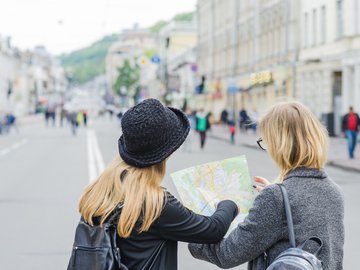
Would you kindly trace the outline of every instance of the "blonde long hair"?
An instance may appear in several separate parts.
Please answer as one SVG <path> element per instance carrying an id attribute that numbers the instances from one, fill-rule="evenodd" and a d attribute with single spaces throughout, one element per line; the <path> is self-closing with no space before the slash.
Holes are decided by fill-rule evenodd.
<path id="1" fill-rule="evenodd" d="M 299 102 L 284 102 L 274 105 L 259 122 L 259 129 L 266 146 L 267 151 L 277 164 L 280 169 L 279 181 L 282 182 L 286 174 L 293 169 L 300 167 L 309 167 L 319 169 L 323 167 L 326 161 L 328 146 L 328 133 L 326 129 L 308 108 Z"/>
<path id="2" fill-rule="evenodd" d="M 124 238 L 129 237 L 136 224 L 140 216 L 142 217 L 139 232 L 147 231 L 155 220 L 160 214 L 164 204 L 164 190 L 159 186 L 164 177 L 166 168 L 166 161 L 144 168 L 139 168 L 131 166 L 125 163 L 120 157 L 116 157 L 112 162 L 95 181 L 86 187 L 79 203 L 79 211 L 85 221 L 93 225 L 93 217 L 101 217 L 101 226 L 119 203 L 123 204 L 123 206 L 117 227 L 118 234 Z"/>

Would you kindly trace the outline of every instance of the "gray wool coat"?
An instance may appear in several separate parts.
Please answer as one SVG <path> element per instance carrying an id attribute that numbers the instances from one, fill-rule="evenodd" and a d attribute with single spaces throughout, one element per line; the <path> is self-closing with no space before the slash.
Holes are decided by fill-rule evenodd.
<path id="1" fill-rule="evenodd" d="M 210 262 L 222 268 L 231 268 L 248 262 L 248 269 L 255 270 L 261 270 L 266 269 L 264 251 L 267 255 L 267 260 L 269 264 L 283 251 L 289 247 L 286 217 L 280 188 L 276 185 L 270 185 L 259 193 L 246 219 L 233 230 L 229 236 L 216 244 L 189 244 L 190 253 L 196 258 Z M 287 190 L 292 211 L 297 246 L 312 236 L 318 236 L 323 242 L 323 247 L 318 257 L 323 263 L 324 269 L 335 270 L 343 269 L 344 221 L 344 202 L 342 193 L 339 188 L 327 175 L 324 171 L 308 168 L 296 168 L 285 177 L 284 184 Z M 318 246 L 314 242 L 310 242 L 305 249 L 309 251 L 315 251 Z"/>

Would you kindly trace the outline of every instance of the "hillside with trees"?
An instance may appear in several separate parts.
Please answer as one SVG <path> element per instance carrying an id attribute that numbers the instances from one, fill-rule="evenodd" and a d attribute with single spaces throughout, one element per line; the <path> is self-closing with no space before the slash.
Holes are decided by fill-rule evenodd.
<path id="1" fill-rule="evenodd" d="M 81 84 L 87 82 L 95 77 L 105 73 L 105 60 L 107 52 L 112 43 L 118 41 L 120 34 L 111 34 L 113 35 L 108 35 L 90 45 L 90 46 L 77 50 L 67 54 L 60 55 L 59 58 L 67 73 L 71 78 L 73 83 Z M 195 12 L 189 12 L 187 13 L 181 13 L 174 16 L 172 20 L 181 21 L 191 21 Z M 148 28 L 154 33 L 158 33 L 167 23 L 167 21 L 161 20 Z"/>
<path id="2" fill-rule="evenodd" d="M 119 35 L 114 34 L 103 37 L 101 40 L 95 42 L 89 46 L 72 52 L 68 54 L 64 54 L 59 57 L 66 71 L 72 78 L 74 82 L 80 84 L 86 82 L 99 75 L 105 73 L 105 59 L 108 49 L 110 45 L 118 40 Z"/>

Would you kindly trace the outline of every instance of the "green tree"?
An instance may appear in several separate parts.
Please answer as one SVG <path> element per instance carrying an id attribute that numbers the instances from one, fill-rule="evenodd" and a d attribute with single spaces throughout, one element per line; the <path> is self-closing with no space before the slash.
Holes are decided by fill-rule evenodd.
<path id="1" fill-rule="evenodd" d="M 138 84 L 140 76 L 139 69 L 137 66 L 132 66 L 129 61 L 130 60 L 126 59 L 123 64 L 119 69 L 118 67 L 118 76 L 114 85 L 114 92 L 118 95 L 120 95 L 120 91 L 121 87 L 126 87 L 127 91 L 134 89 L 134 87 Z"/>

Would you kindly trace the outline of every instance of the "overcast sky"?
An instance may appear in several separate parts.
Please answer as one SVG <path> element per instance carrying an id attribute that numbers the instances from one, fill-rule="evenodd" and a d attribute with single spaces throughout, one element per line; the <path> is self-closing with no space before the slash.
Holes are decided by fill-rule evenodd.
<path id="1" fill-rule="evenodd" d="M 196 0 L 1 0 L 0 5 L 0 35 L 11 36 L 13 45 L 22 48 L 20 49 L 31 48 L 37 45 L 44 45 L 52 53 L 57 54 L 74 50 L 86 46 L 105 35 L 113 33 L 118 33 L 125 28 L 130 28 L 137 22 L 142 27 L 147 27 L 160 20 L 168 20 L 178 13 L 191 11 L 195 10 Z"/>

